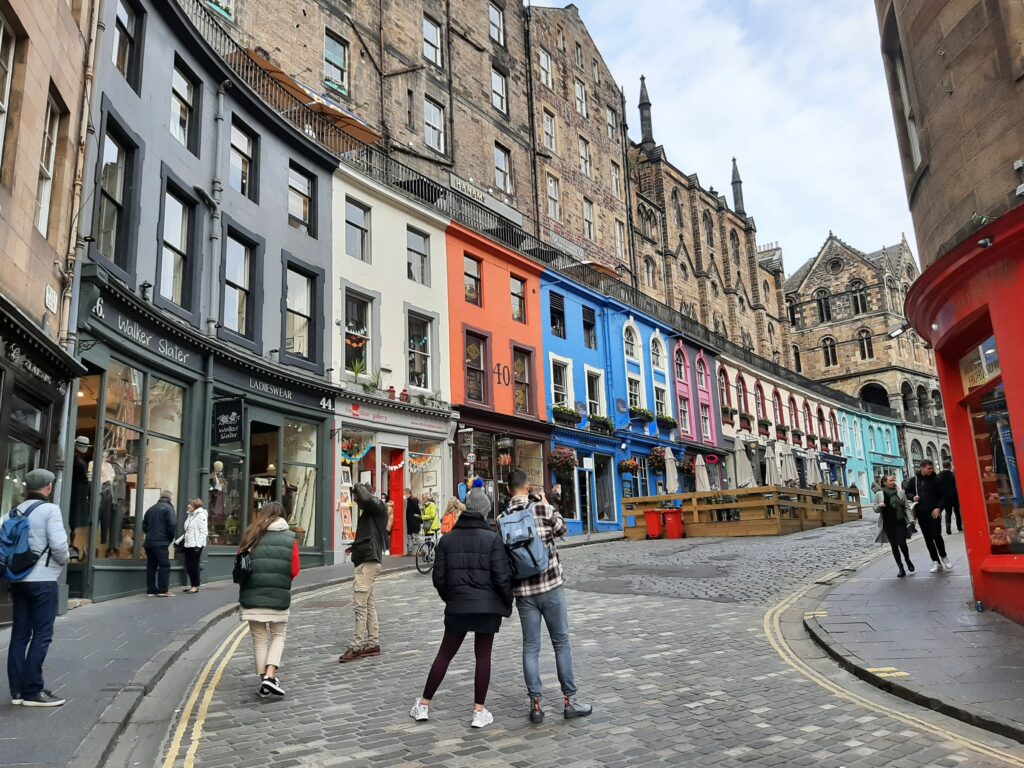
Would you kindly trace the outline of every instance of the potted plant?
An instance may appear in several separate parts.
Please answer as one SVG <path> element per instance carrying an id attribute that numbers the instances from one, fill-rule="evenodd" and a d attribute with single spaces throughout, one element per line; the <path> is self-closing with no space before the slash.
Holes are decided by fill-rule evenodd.
<path id="1" fill-rule="evenodd" d="M 546 461 L 547 466 L 557 477 L 562 478 L 571 476 L 573 471 L 578 467 L 578 462 L 575 451 L 567 447 L 557 447 L 548 454 Z"/>
<path id="2" fill-rule="evenodd" d="M 654 420 L 654 414 L 648 409 L 638 406 L 630 406 L 629 411 L 630 419 L 648 423 Z"/>
<path id="3" fill-rule="evenodd" d="M 818 436 L 813 433 L 809 432 L 805 435 L 808 448 L 809 447 L 815 447 Z"/>
<path id="4" fill-rule="evenodd" d="M 656 418 L 657 423 L 660 429 L 667 431 L 677 428 L 678 424 L 677 420 L 669 414 L 658 414 Z"/>
<path id="5" fill-rule="evenodd" d="M 740 429 L 745 429 L 750 431 L 754 418 L 752 414 L 740 412 L 739 414 L 740 424 Z"/>
<path id="6" fill-rule="evenodd" d="M 694 475 L 695 471 L 694 463 L 690 460 L 684 460 L 676 463 L 677 470 L 680 474 L 690 476 Z"/>
<path id="7" fill-rule="evenodd" d="M 651 451 L 648 461 L 648 467 L 654 474 L 664 474 L 666 464 L 667 452 L 665 448 L 661 446 L 655 446 Z"/>
<path id="8" fill-rule="evenodd" d="M 772 425 L 772 423 L 769 419 L 765 418 L 758 418 L 757 421 L 759 434 L 767 436 L 769 434 L 769 430 Z"/>
<path id="9" fill-rule="evenodd" d="M 621 460 L 618 465 L 618 470 L 621 475 L 636 475 L 639 471 L 639 463 L 636 459 L 631 457 L 632 458 Z"/>
<path id="10" fill-rule="evenodd" d="M 776 435 L 778 439 L 782 440 L 786 440 L 790 428 L 786 425 L 782 424 L 776 424 Z"/>
<path id="11" fill-rule="evenodd" d="M 610 417 L 598 415 L 591 415 L 589 418 L 589 427 L 590 431 L 601 432 L 609 434 L 614 431 L 614 425 L 613 421 Z"/>
<path id="12" fill-rule="evenodd" d="M 555 421 L 566 425 L 575 426 L 579 424 L 582 418 L 580 414 L 575 409 L 560 405 L 555 405 L 552 409 L 552 413 Z"/>
<path id="13" fill-rule="evenodd" d="M 723 405 L 721 408 L 722 419 L 724 424 L 732 425 L 734 422 L 733 416 L 737 413 L 737 409 L 733 408 L 728 405 Z"/>

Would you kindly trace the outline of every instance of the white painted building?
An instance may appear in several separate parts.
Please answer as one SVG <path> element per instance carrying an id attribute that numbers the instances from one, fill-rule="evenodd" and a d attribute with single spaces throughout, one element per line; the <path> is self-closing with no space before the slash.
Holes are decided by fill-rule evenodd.
<path id="1" fill-rule="evenodd" d="M 364 482 L 395 501 L 391 553 L 400 554 L 404 540 L 403 489 L 410 488 L 415 495 L 433 494 L 442 512 L 452 491 L 450 442 L 455 428 L 450 407 L 450 354 L 447 284 L 446 230 L 449 220 L 394 190 L 362 176 L 342 165 L 334 175 L 333 202 L 334 232 L 332 306 L 332 380 L 347 392 L 336 401 L 335 447 L 337 460 L 335 522 L 335 541 L 348 537 L 357 521 L 350 494 L 352 483 Z"/>

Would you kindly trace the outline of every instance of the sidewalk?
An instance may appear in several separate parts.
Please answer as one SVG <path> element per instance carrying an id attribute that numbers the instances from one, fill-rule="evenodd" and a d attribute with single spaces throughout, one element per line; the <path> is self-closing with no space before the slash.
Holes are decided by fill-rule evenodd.
<path id="1" fill-rule="evenodd" d="M 144 695 L 149 693 L 174 662 L 211 626 L 237 609 L 238 587 L 229 581 L 218 581 L 204 586 L 197 595 L 176 594 L 172 599 L 149 599 L 142 595 L 85 606 L 58 618 L 45 667 L 46 685 L 68 700 L 65 706 L 51 710 L 27 709 L 9 705 L 5 670 L 10 629 L 0 630 L 0 755 L 0 764 L 20 766 L 66 766 L 88 737 L 87 749 L 98 755 L 113 743 Z M 296 593 L 350 580 L 354 569 L 348 564 L 305 569 L 296 580 Z M 386 558 L 385 572 L 396 572 L 416 567 L 411 557 Z M 622 533 L 593 534 L 590 544 L 622 539 Z M 576 536 L 558 545 L 563 549 L 588 544 L 584 536 Z M 339 617 L 339 622 L 349 622 L 350 616 Z"/>
<path id="2" fill-rule="evenodd" d="M 1019 705 L 1024 691 L 1024 628 L 994 612 L 976 612 L 962 534 L 944 537 L 954 571 L 930 575 L 931 564 L 921 535 L 915 536 L 909 549 L 918 572 L 905 578 L 896 578 L 896 567 L 886 545 L 883 554 L 825 593 L 818 609 L 826 615 L 805 614 L 804 623 L 811 636 L 844 667 L 860 677 L 896 695 L 978 726 L 1024 742 L 1024 713 Z"/>

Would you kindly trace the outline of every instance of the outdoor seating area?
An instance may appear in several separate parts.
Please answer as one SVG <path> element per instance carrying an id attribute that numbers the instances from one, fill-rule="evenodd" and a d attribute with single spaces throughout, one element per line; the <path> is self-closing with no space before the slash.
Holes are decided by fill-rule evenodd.
<path id="1" fill-rule="evenodd" d="M 684 537 L 765 536 L 777 536 L 861 519 L 858 489 L 818 483 L 813 489 L 771 485 L 749 488 L 683 493 L 623 499 L 626 538 L 633 540 L 661 537 L 664 525 L 659 526 L 668 511 L 670 520 L 676 512 L 681 513 Z M 655 519 L 649 531 L 647 517 L 648 512 L 662 512 L 661 521 Z"/>

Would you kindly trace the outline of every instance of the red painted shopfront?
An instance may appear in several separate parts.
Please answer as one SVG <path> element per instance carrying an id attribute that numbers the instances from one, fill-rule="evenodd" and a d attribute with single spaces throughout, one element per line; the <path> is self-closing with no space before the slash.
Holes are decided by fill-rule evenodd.
<path id="1" fill-rule="evenodd" d="M 1024 206 L 1020 206 L 959 244 L 925 271 L 907 296 L 907 313 L 912 325 L 933 345 L 946 409 L 951 447 L 965 526 L 965 537 L 976 599 L 1016 621 L 1024 623 L 1024 493 L 1017 461 L 1017 442 L 1024 442 Z"/>

